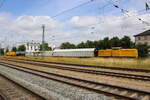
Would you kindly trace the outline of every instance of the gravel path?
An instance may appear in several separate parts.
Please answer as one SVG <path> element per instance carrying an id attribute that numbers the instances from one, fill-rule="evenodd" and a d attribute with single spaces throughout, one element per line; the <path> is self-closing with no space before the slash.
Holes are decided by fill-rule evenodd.
<path id="1" fill-rule="evenodd" d="M 64 84 L 54 81 L 46 79 L 33 75 L 23 72 L 19 71 L 16 70 L 11 68 L 0 66 L 0 73 L 4 73 L 10 76 L 12 76 L 19 79 L 20 80 L 28 82 L 35 86 L 35 87 L 39 87 L 46 91 L 53 97 L 55 97 L 56 100 L 112 100 L 112 98 L 105 96 L 101 94 L 96 93 L 89 91 L 87 91 L 87 90 L 76 87 L 71 86 L 66 84 Z"/>

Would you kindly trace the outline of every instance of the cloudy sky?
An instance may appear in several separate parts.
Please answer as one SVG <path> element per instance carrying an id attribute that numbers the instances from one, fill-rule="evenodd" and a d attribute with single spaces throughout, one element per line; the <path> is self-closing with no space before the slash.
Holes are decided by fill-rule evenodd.
<path id="1" fill-rule="evenodd" d="M 102 39 L 105 37 L 113 37 L 115 36 L 122 37 L 125 35 L 131 36 L 132 40 L 134 41 L 133 35 L 144 31 L 150 28 L 150 11 L 145 11 L 145 1 L 150 7 L 150 0 L 4 0 L 0 0 L 1 5 L 0 10 L 0 43 L 4 45 L 14 45 L 17 43 L 21 43 L 30 41 L 35 40 L 33 41 L 41 42 L 42 29 L 41 27 L 44 23 L 46 27 L 45 37 L 47 42 L 53 45 L 58 46 L 63 42 L 80 43 L 78 42 L 89 40 L 97 40 Z M 114 7 L 116 4 L 119 8 Z"/>

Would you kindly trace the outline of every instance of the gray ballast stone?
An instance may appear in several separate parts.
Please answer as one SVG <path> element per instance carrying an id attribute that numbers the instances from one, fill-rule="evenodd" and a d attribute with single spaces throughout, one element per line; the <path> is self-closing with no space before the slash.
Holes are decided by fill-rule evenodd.
<path id="1" fill-rule="evenodd" d="M 19 82 L 21 82 L 21 84 L 25 84 L 25 86 L 32 90 L 39 91 L 38 93 L 44 96 L 48 99 L 53 98 L 55 100 L 111 100 L 113 99 L 102 94 L 100 94 L 93 92 L 80 88 L 65 84 L 48 79 L 43 78 L 38 76 L 27 73 L 13 69 L 8 67 L 0 66 L 0 73 L 2 73 L 12 78 L 14 78 Z"/>
<path id="2" fill-rule="evenodd" d="M 8 74 L 8 73 L 1 71 L 0 72 L 0 73 L 9 79 L 13 80 L 14 81 L 19 84 L 21 84 L 21 85 L 29 90 L 30 90 L 39 95 L 42 97 L 43 97 L 48 100 L 57 100 L 61 98 L 62 98 L 64 97 L 58 96 L 60 97 L 56 97 L 59 95 L 55 93 L 44 88 L 40 87 L 37 85 L 31 83 L 19 78 Z M 65 98 L 63 99 L 66 100 L 70 100 L 66 98 Z"/>

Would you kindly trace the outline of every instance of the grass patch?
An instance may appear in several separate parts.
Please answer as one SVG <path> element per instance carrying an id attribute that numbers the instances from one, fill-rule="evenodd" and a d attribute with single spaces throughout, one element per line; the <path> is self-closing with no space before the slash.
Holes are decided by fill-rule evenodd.
<path id="1" fill-rule="evenodd" d="M 135 68 L 150 69 L 150 58 L 140 59 L 124 58 L 101 58 L 97 57 L 91 58 L 74 58 L 58 57 L 14 57 L 17 58 L 25 59 L 34 60 L 39 60 L 51 62 L 58 62 L 67 63 L 76 64 L 91 65 L 106 66 L 120 67 L 131 68 Z"/>

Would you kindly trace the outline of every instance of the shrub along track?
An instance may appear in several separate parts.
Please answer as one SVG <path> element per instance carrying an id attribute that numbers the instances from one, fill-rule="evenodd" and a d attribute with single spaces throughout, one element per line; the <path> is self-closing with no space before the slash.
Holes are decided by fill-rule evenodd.
<path id="1" fill-rule="evenodd" d="M 145 81 L 150 81 L 150 74 L 149 76 L 147 75 L 139 75 L 136 73 L 137 74 L 122 73 L 118 72 L 118 71 L 116 72 L 112 71 L 114 72 L 107 71 L 103 71 L 94 69 L 90 69 L 86 68 L 86 69 L 81 67 L 81 68 L 77 66 L 71 67 L 67 67 L 64 65 L 59 64 L 49 65 L 52 63 L 48 63 L 40 61 L 41 62 L 37 61 L 22 60 L 6 59 L 5 60 L 14 62 L 23 63 L 34 65 L 42 66 L 45 67 L 58 69 L 65 70 L 80 72 L 85 73 L 100 75 L 112 76 L 113 77 L 118 77 L 131 79 Z M 146 71 L 145 73 L 147 74 L 148 72 Z"/>
<path id="2" fill-rule="evenodd" d="M 0 63 L 0 64 L 6 67 L 8 67 L 21 71 L 32 74 L 45 78 L 60 82 L 71 85 L 87 89 L 91 91 L 97 92 L 98 93 L 102 93 L 109 96 L 114 96 L 112 97 L 118 98 L 124 100 L 149 100 L 150 98 L 150 92 L 148 91 L 141 90 L 130 88 L 114 85 L 109 85 L 111 84 L 97 82 L 89 80 L 79 78 L 66 75 L 63 75 L 56 73 L 45 71 L 35 69 L 24 67 L 20 65 L 20 66 L 18 65 L 1 62 Z"/>
<path id="3" fill-rule="evenodd" d="M 29 90 L 20 84 L 15 81 L 14 80 L 7 77 L 2 74 L 0 74 L 0 100 L 46 100 L 46 99 L 37 94 L 30 90 Z"/>

